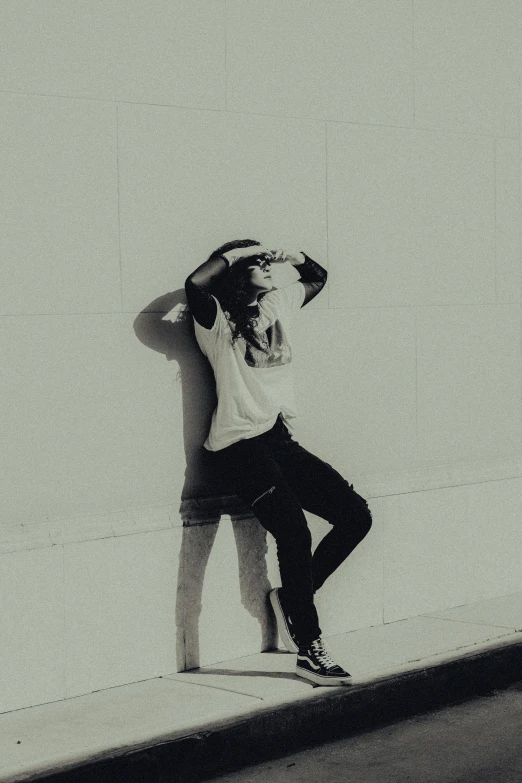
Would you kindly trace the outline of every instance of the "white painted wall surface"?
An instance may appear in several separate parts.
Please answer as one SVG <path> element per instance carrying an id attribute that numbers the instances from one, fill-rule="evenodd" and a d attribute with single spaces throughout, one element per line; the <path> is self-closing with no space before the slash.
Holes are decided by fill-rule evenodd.
<path id="1" fill-rule="evenodd" d="M 294 352 L 301 444 L 336 467 L 370 501 L 373 531 L 317 595 L 324 634 L 374 625 L 521 589 L 522 513 L 520 227 L 520 140 L 522 8 L 509 0 L 326 0 L 74 0 L 5 0 L 0 8 L 0 133 L 1 199 L 0 382 L 2 448 L 0 452 L 0 711 L 17 709 L 258 651 L 274 642 L 274 625 L 266 610 L 266 590 L 279 582 L 274 543 L 255 522 L 231 520 L 184 529 L 179 511 L 181 497 L 199 486 L 194 461 L 215 402 L 208 367 L 194 346 L 184 308 L 183 280 L 218 244 L 247 236 L 274 246 L 301 248 L 329 269 L 328 287 L 296 317 Z M 310 517 L 315 543 L 329 526 Z M 278 269 L 280 285 L 297 278 L 294 269 Z"/>

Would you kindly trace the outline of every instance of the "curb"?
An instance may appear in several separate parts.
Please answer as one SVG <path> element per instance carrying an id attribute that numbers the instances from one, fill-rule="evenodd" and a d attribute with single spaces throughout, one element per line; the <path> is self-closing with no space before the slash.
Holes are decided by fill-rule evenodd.
<path id="1" fill-rule="evenodd" d="M 95 760 L 51 774 L 23 777 L 24 781 L 40 781 L 44 783 L 175 783 L 194 783 L 235 771 L 243 767 L 283 756 L 314 745 L 358 734 L 432 710 L 449 706 L 505 688 L 522 679 L 522 640 L 480 651 L 415 670 L 348 687 L 324 688 L 324 694 L 277 707 L 271 706 L 264 710 L 236 720 L 221 721 L 191 735 L 160 741 L 147 747 L 115 754 L 109 759 Z"/>

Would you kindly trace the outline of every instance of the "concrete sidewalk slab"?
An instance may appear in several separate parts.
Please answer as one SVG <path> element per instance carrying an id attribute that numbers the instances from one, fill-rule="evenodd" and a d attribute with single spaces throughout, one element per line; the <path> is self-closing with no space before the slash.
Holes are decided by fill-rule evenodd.
<path id="1" fill-rule="evenodd" d="M 260 701 L 255 697 L 241 695 L 162 678 L 117 687 L 62 701 L 19 710 L 0 715 L 0 781 L 32 779 L 36 775 L 75 766 L 79 763 L 105 757 L 116 750 L 145 746 L 175 737 L 197 732 L 202 725 L 251 713 Z"/>
<path id="2" fill-rule="evenodd" d="M 452 656 L 459 650 L 477 649 L 479 645 L 512 636 L 516 629 L 420 616 L 386 625 L 373 627 L 329 637 L 327 643 L 334 659 L 351 673 L 354 684 L 367 682 L 384 673 L 391 674 L 405 666 L 412 670 L 415 663 L 422 662 L 423 666 L 432 665 L 446 653 Z M 273 652 L 263 653 L 205 667 L 187 672 L 165 675 L 168 679 L 219 688 L 242 694 L 259 697 L 268 702 L 277 702 L 306 694 L 318 687 L 295 675 L 295 655 L 282 651 L 277 654 Z"/>
<path id="3" fill-rule="evenodd" d="M 469 605 L 456 607 L 442 611 L 430 612 L 427 616 L 472 623 L 480 623 L 491 626 L 499 626 L 508 627 L 514 631 L 522 631 L 522 594 L 516 593 L 487 600 Z"/>
<path id="4" fill-rule="evenodd" d="M 322 688 L 295 676 L 295 655 L 281 651 L 273 651 L 81 696 L 0 715 L 0 779 L 2 783 L 40 779 L 55 783 L 155 782 L 171 780 L 198 781 L 209 775 L 301 748 L 304 744 L 353 733 L 428 709 L 453 703 L 522 679 L 522 632 L 522 594 L 518 594 L 476 604 L 427 615 L 329 637 L 328 644 L 334 655 L 354 676 L 352 687 Z"/>

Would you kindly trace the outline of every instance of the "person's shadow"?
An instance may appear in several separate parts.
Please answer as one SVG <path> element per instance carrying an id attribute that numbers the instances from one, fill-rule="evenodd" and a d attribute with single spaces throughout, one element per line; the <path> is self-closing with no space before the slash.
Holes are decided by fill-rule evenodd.
<path id="1" fill-rule="evenodd" d="M 260 651 L 277 648 L 277 631 L 274 617 L 267 598 L 270 588 L 265 557 L 267 550 L 266 533 L 249 508 L 235 496 L 222 475 L 217 471 L 209 453 L 203 446 L 209 430 L 213 411 L 217 403 L 214 377 L 211 366 L 196 342 L 192 316 L 188 307 L 184 288 L 156 298 L 136 318 L 133 325 L 136 336 L 146 346 L 165 355 L 167 361 L 175 360 L 178 364 L 182 391 L 183 433 L 186 464 L 180 509 L 183 528 L 180 556 L 176 608 L 177 642 L 177 672 L 199 667 L 199 622 L 204 575 L 221 516 L 230 514 L 238 554 L 241 603 L 260 624 Z"/>

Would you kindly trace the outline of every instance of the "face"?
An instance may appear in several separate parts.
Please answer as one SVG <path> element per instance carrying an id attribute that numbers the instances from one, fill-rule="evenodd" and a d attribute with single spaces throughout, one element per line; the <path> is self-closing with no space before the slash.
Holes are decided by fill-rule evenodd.
<path id="1" fill-rule="evenodd" d="M 253 291 L 258 292 L 269 291 L 273 288 L 271 273 L 271 261 L 269 256 L 263 256 L 259 258 L 253 258 L 251 263 L 248 264 L 246 271 L 248 281 Z"/>

